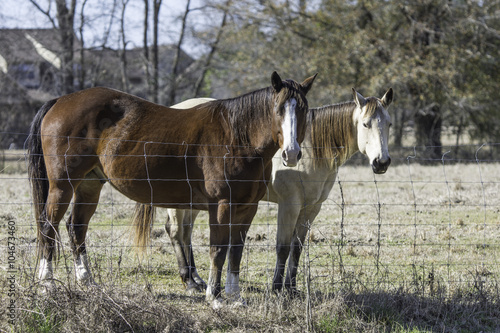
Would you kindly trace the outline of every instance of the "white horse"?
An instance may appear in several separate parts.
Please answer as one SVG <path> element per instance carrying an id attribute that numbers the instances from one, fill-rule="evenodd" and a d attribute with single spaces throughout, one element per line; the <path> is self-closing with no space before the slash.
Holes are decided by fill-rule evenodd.
<path id="1" fill-rule="evenodd" d="M 295 290 L 297 269 L 301 252 L 308 230 L 321 209 L 322 204 L 328 197 L 335 182 L 338 168 L 358 151 L 368 157 L 374 173 L 381 174 L 386 172 L 391 162 L 388 150 L 388 139 L 391 120 L 387 109 L 393 99 L 393 91 L 391 87 L 381 99 L 373 97 L 365 98 L 352 88 L 354 101 L 309 109 L 306 137 L 302 144 L 302 161 L 294 169 L 286 170 L 277 159 L 273 159 L 273 171 L 267 200 L 278 203 L 278 220 L 276 249 L 277 259 L 272 288 L 277 291 L 282 289 L 286 262 L 288 257 L 288 267 L 285 280 L 285 287 L 290 290 Z"/>
<path id="2" fill-rule="evenodd" d="M 262 199 L 278 203 L 278 221 L 276 247 L 277 259 L 272 288 L 277 291 L 282 289 L 286 263 L 288 258 L 288 267 L 285 279 L 285 287 L 292 291 L 296 289 L 296 274 L 301 251 L 309 228 L 320 211 L 322 203 L 327 199 L 335 181 L 338 168 L 358 151 L 368 157 L 374 173 L 381 174 L 385 173 L 391 162 L 388 150 L 388 139 L 391 122 L 387 109 L 393 98 L 393 91 L 391 87 L 381 99 L 374 97 L 365 98 L 353 88 L 353 101 L 309 109 L 306 135 L 302 147 L 302 159 L 296 168 L 287 168 L 282 165 L 279 150 L 273 160 L 273 170 L 268 195 Z M 188 290 L 202 290 L 207 286 L 197 273 L 191 246 L 191 235 L 193 223 L 199 212 L 194 210 L 168 209 L 168 218 L 166 228 L 177 256 L 181 277 Z M 200 104 L 210 100 L 211 99 L 193 99 L 173 106 L 173 108 L 183 108 L 187 105 Z M 226 284 L 226 292 L 230 292 L 232 287 L 229 280 Z M 192 271 L 192 276 L 183 275 L 182 271 Z"/>

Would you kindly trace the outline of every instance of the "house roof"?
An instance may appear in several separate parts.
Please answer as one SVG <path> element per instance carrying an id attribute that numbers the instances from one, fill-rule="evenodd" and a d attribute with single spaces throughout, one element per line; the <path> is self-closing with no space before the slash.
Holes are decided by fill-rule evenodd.
<path id="1" fill-rule="evenodd" d="M 58 29 L 0 29 L 0 73 L 9 74 L 14 73 L 16 65 L 24 65 L 48 63 L 57 70 L 61 65 L 61 50 L 60 35 Z M 122 89 L 120 51 L 106 48 L 85 50 L 85 62 L 83 66 L 86 72 L 86 85 L 100 85 Z M 127 66 L 126 73 L 131 83 L 129 88 L 131 92 L 140 95 L 145 95 L 146 80 L 144 52 L 142 48 L 126 49 Z M 160 79 L 163 85 L 168 84 L 176 49 L 176 45 L 160 45 L 158 49 L 159 56 L 158 60 Z M 179 62 L 180 72 L 183 72 L 196 61 L 181 50 Z M 74 61 L 79 65 L 82 45 L 75 35 L 74 46 Z"/>
<path id="2" fill-rule="evenodd" d="M 60 56 L 61 50 L 60 35 L 57 29 L 0 29 L 0 70 L 2 70 L 2 57 L 8 65 L 24 63 L 34 63 L 42 61 L 54 62 L 54 58 Z M 174 57 L 175 47 L 171 45 L 161 45 L 159 48 L 160 60 L 159 58 L 161 72 L 170 71 L 172 65 L 171 61 Z M 143 48 L 127 49 L 127 58 L 133 67 L 141 67 L 143 62 Z M 107 49 L 90 51 L 94 56 L 98 55 L 107 58 L 105 63 L 113 63 L 113 66 L 119 62 L 118 53 L 116 50 Z M 181 50 L 181 68 L 185 68 L 195 60 Z M 77 51 L 81 49 L 82 45 L 78 38 L 75 37 L 74 45 L 75 55 L 74 53 L 75 61 L 78 61 L 79 55 Z M 138 71 L 138 68 L 131 68 L 132 73 Z"/>
<path id="3" fill-rule="evenodd" d="M 23 63 L 36 63 L 44 61 L 50 63 L 57 68 L 60 64 L 59 58 L 61 51 L 60 36 L 57 29 L 0 29 L 0 71 L 7 65 L 11 65 Z M 75 36 L 74 45 L 75 52 L 81 48 L 81 43 Z M 75 53 L 75 59 L 79 54 Z"/>

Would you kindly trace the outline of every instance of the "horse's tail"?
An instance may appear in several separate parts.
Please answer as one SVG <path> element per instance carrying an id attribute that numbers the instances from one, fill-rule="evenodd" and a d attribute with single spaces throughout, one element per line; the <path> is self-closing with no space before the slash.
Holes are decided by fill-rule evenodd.
<path id="1" fill-rule="evenodd" d="M 32 197 L 35 216 L 37 223 L 37 236 L 40 241 L 41 234 L 40 225 L 38 222 L 44 219 L 46 201 L 48 197 L 49 185 L 42 147 L 41 128 L 42 121 L 47 113 L 57 101 L 57 98 L 44 104 L 36 114 L 31 124 L 29 135 L 25 143 L 25 146 L 27 150 L 28 174 L 31 185 Z"/>
<path id="2" fill-rule="evenodd" d="M 137 203 L 135 209 L 133 220 L 133 224 L 135 232 L 134 240 L 134 244 L 138 252 L 141 256 L 150 242 L 150 235 L 153 225 L 154 221 L 155 209 L 152 205 L 146 204 Z"/>
<path id="3" fill-rule="evenodd" d="M 42 121 L 47 113 L 57 101 L 57 98 L 44 104 L 36 114 L 31 124 L 29 135 L 25 143 L 25 147 L 27 150 L 28 174 L 31 187 L 35 218 L 37 227 L 37 233 L 38 245 L 42 239 L 41 222 L 42 221 L 46 220 L 46 212 L 45 208 L 48 196 L 49 185 L 42 147 L 41 128 Z M 38 256 L 41 255 L 41 248 L 38 246 Z"/>

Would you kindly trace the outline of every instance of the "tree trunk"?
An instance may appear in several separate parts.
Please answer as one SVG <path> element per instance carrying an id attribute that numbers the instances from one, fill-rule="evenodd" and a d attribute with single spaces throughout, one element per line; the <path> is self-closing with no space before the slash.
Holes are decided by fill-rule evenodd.
<path id="1" fill-rule="evenodd" d="M 423 149 L 424 159 L 428 162 L 432 162 L 432 160 L 440 160 L 442 157 L 442 147 L 441 138 L 442 124 L 441 109 L 439 105 L 435 104 L 427 111 L 419 112 L 415 117 L 416 143 L 419 148 Z"/>
<path id="2" fill-rule="evenodd" d="M 159 101 L 159 79 L 158 56 L 158 31 L 159 17 L 160 7 L 163 0 L 154 0 L 153 23 L 153 34 L 152 57 L 152 68 L 153 72 L 152 83 L 152 88 L 153 102 L 158 103 Z"/>
<path id="3" fill-rule="evenodd" d="M 394 146 L 398 147 L 402 147 L 403 143 L 404 129 L 406 121 L 406 115 L 405 110 L 398 110 L 398 112 L 394 112 L 393 115 L 394 119 L 393 124 L 393 135 L 392 133 Z"/>
<path id="4" fill-rule="evenodd" d="M 126 7 L 129 1 L 130 0 L 122 0 L 122 6 L 120 22 L 120 38 L 122 43 L 121 48 L 119 52 L 120 56 L 121 79 L 122 83 L 122 90 L 129 93 L 129 87 L 127 71 L 127 65 L 126 48 L 127 44 L 124 25 L 125 25 L 125 15 Z"/>
<path id="5" fill-rule="evenodd" d="M 170 81 L 168 93 L 168 98 L 165 105 L 173 105 L 175 102 L 177 86 L 177 79 L 178 69 L 181 51 L 181 46 L 183 42 L 184 37 L 187 23 L 187 17 L 189 13 L 190 9 L 189 10 L 190 4 L 190 0 L 187 0 L 186 8 L 183 17 L 182 22 L 182 26 L 180 36 L 176 48 L 176 52 L 174 58 L 172 71 L 171 76 L 169 81 Z"/>
<path id="6" fill-rule="evenodd" d="M 233 0 L 228 0 L 225 7 L 222 21 L 220 26 L 215 40 L 212 44 L 211 50 L 208 55 L 202 68 L 202 73 L 199 77 L 195 85 L 195 91 L 194 96 L 199 97 L 201 93 L 203 87 L 203 83 L 211 63 L 212 59 L 215 54 L 222 35 L 223 30 L 226 25 L 227 20 L 227 16 L 231 2 Z"/>
<path id="7" fill-rule="evenodd" d="M 81 90 L 85 88 L 86 74 L 85 56 L 84 41 L 83 34 L 85 22 L 84 10 L 88 0 L 83 0 L 82 7 L 81 5 L 80 20 L 79 33 L 81 46 L 80 51 L 80 65 L 78 78 L 79 84 L 79 89 Z"/>
<path id="8" fill-rule="evenodd" d="M 144 16 L 143 39 L 143 47 L 144 65 L 145 79 L 146 81 L 147 97 L 152 100 L 152 96 L 151 81 L 149 67 L 150 66 L 148 38 L 149 18 L 149 0 L 144 0 Z"/>
<path id="9" fill-rule="evenodd" d="M 74 91 L 74 75 L 73 70 L 74 48 L 74 19 L 76 3 L 76 0 L 71 0 L 70 4 L 70 8 L 67 7 L 66 0 L 56 0 L 58 27 L 59 33 L 61 40 L 62 55 L 61 56 L 61 93 L 66 94 L 70 93 Z"/>

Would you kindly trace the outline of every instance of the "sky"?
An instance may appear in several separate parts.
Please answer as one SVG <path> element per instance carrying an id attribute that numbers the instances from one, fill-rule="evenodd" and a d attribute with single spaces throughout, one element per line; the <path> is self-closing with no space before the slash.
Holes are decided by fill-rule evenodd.
<path id="1" fill-rule="evenodd" d="M 110 14 L 113 0 L 88 0 L 85 8 L 85 12 L 89 20 L 85 26 L 84 33 L 85 46 L 93 46 L 102 44 L 102 39 L 111 19 L 113 32 L 107 46 L 116 48 L 119 44 L 119 19 L 120 9 L 116 11 L 115 17 L 111 18 Z M 51 22 L 28 0 L 0 0 L 0 28 L 52 28 Z M 187 2 L 183 0 L 163 0 L 160 12 L 161 19 L 159 39 L 161 44 L 168 44 L 177 42 L 181 28 L 179 17 L 183 14 Z M 144 7 L 143 0 L 129 0 L 126 12 L 126 23 L 125 30 L 129 48 L 142 46 L 143 22 L 143 15 Z M 194 56 L 204 51 L 191 44 L 183 44 L 183 49 Z M 187 19 L 198 22 L 203 21 L 199 11 L 192 11 Z M 37 0 L 44 9 L 49 8 L 49 0 Z M 191 8 L 198 8 L 203 0 L 192 0 Z M 80 12 L 82 1 L 77 0 L 77 12 Z M 79 13 L 75 19 L 76 28 L 80 23 Z M 120 7 L 122 0 L 116 0 Z M 153 34 L 149 33 L 150 39 Z M 56 7 L 52 3 L 52 8 Z"/>

